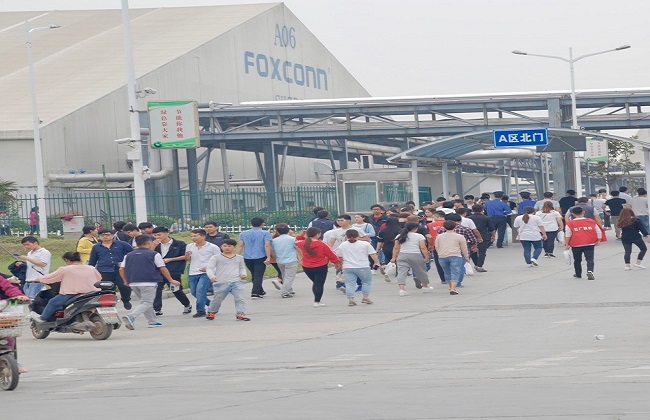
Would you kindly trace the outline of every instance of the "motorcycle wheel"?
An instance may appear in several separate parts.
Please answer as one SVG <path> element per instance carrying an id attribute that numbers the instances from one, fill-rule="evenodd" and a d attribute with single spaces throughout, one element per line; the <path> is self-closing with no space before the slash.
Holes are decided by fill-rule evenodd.
<path id="1" fill-rule="evenodd" d="M 44 339 L 48 337 L 50 333 L 50 331 L 46 330 L 38 330 L 35 326 L 33 322 L 32 321 L 31 329 L 32 335 L 37 339 Z"/>
<path id="2" fill-rule="evenodd" d="M 96 340 L 104 340 L 108 339 L 111 335 L 113 330 L 113 325 L 104 323 L 100 316 L 95 314 L 90 317 L 90 321 L 94 323 L 95 327 L 91 330 L 89 332 L 92 338 Z"/>
<path id="3" fill-rule="evenodd" d="M 6 391 L 14 390 L 18 386 L 19 378 L 18 364 L 13 354 L 5 354 L 0 356 L 0 388 Z"/>

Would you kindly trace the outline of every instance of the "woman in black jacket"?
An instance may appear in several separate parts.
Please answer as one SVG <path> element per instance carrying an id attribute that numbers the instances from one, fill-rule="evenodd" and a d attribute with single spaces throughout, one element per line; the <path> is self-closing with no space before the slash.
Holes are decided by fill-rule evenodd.
<path id="1" fill-rule="evenodd" d="M 641 264 L 647 250 L 647 247 L 643 240 L 642 235 L 650 239 L 650 234 L 646 229 L 642 222 L 638 220 L 631 209 L 625 208 L 621 210 L 618 218 L 617 225 L 621 230 L 621 238 L 620 238 L 624 248 L 624 254 L 625 270 L 627 271 L 631 270 L 630 263 L 630 259 L 632 251 L 632 244 L 636 245 L 639 249 L 639 253 L 634 267 L 641 269 L 647 268 Z"/>

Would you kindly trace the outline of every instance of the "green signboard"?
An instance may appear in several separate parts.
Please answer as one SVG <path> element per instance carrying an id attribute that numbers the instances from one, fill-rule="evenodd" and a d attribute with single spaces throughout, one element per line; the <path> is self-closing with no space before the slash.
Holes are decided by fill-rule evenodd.
<path id="1" fill-rule="evenodd" d="M 200 136 L 198 122 L 198 107 L 196 101 L 186 100 L 188 101 L 162 101 L 148 102 L 148 109 L 150 133 L 150 144 L 152 148 L 161 149 L 198 148 L 200 144 Z"/>
<path id="2" fill-rule="evenodd" d="M 585 161 L 590 162 L 599 162 L 608 160 L 608 143 L 606 139 L 600 138 L 587 137 L 586 142 Z"/>

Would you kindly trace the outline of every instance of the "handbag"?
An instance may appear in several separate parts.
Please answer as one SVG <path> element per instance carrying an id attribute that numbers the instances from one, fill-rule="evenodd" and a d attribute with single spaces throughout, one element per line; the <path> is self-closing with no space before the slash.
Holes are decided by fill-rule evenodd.
<path id="1" fill-rule="evenodd" d="M 390 277 L 395 277 L 397 274 L 397 267 L 395 263 L 391 262 L 390 262 L 385 266 L 384 270 L 385 274 Z"/>

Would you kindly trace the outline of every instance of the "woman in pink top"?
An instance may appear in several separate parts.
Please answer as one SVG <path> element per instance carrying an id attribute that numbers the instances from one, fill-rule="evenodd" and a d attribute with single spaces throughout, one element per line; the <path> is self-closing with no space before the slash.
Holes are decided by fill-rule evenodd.
<path id="1" fill-rule="evenodd" d="M 63 259 L 66 265 L 58 269 L 52 273 L 37 279 L 33 281 L 41 283 L 50 284 L 60 282 L 61 285 L 59 294 L 49 300 L 40 317 L 36 313 L 32 313 L 32 318 L 36 322 L 48 322 L 54 320 L 53 314 L 61 307 L 64 307 L 69 300 L 81 294 L 100 290 L 93 285 L 97 282 L 101 280 L 101 275 L 93 266 L 82 264 L 79 252 L 68 252 L 63 255 Z"/>
<path id="2" fill-rule="evenodd" d="M 435 246 L 439 256 L 439 261 L 444 271 L 446 280 L 449 286 L 450 295 L 458 295 L 456 288 L 459 280 L 464 271 L 464 263 L 470 261 L 466 240 L 464 236 L 455 232 L 456 222 L 448 220 L 444 222 L 443 227 L 446 231 L 436 237 Z"/>

